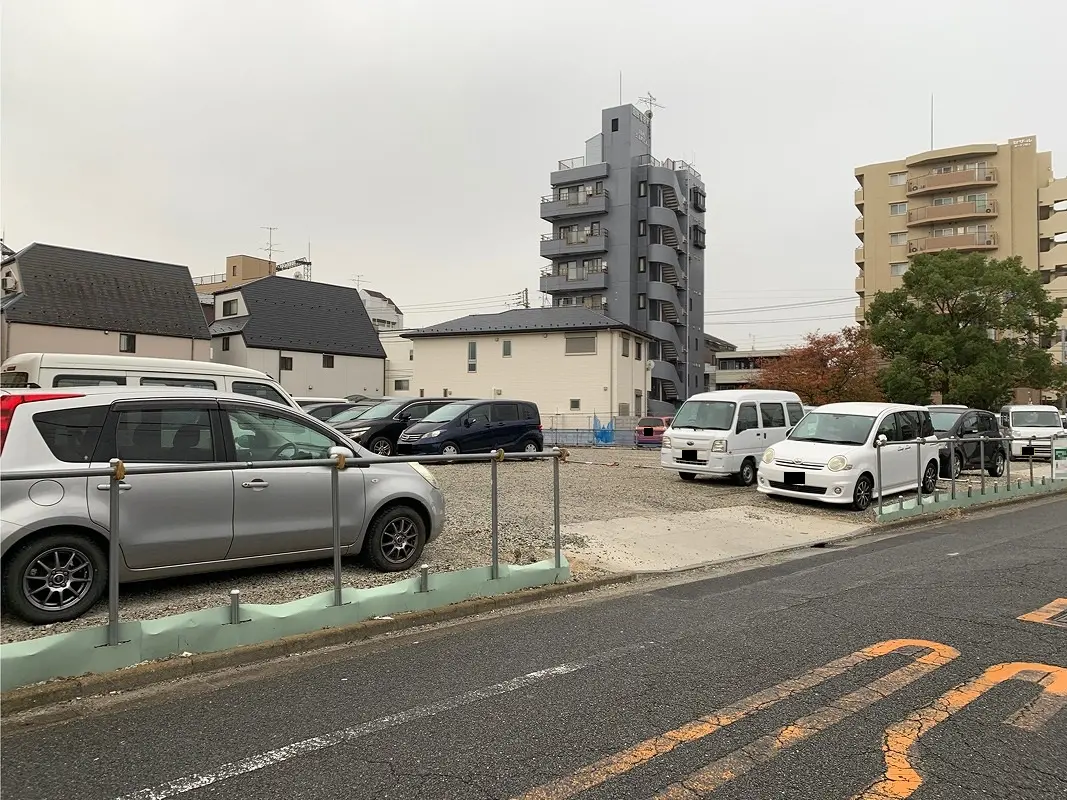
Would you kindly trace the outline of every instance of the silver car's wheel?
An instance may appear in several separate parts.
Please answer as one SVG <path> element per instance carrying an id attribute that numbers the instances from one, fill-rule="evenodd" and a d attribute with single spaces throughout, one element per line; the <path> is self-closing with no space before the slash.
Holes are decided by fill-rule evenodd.
<path id="1" fill-rule="evenodd" d="M 392 572 L 405 570 L 413 566 L 421 554 L 426 540 L 426 531 L 425 522 L 416 510 L 407 506 L 396 506 L 384 512 L 372 523 L 365 546 L 365 552 L 372 565 L 382 571 Z"/>
<path id="2" fill-rule="evenodd" d="M 370 444 L 369 450 L 377 455 L 387 457 L 392 455 L 392 444 L 388 438 L 382 437 L 376 437 Z"/>
<path id="3" fill-rule="evenodd" d="M 859 511 L 866 511 L 871 505 L 873 494 L 873 481 L 867 474 L 863 474 L 858 479 L 854 489 L 853 498 L 853 507 Z"/>
<path id="4" fill-rule="evenodd" d="M 25 598 L 35 607 L 46 612 L 63 611 L 75 605 L 87 596 L 92 585 L 95 573 L 89 557 L 79 549 L 67 547 L 56 547 L 44 551 L 34 559 L 23 573 L 22 587 Z"/>
<path id="5" fill-rule="evenodd" d="M 524 452 L 529 453 L 539 452 L 540 449 L 535 441 L 531 440 L 525 443 L 523 448 Z"/>
<path id="6" fill-rule="evenodd" d="M 89 609 L 102 596 L 107 580 L 107 562 L 105 554 L 96 543 L 84 535 L 72 533 L 55 533 L 30 542 L 15 550 L 4 565 L 3 588 L 6 603 L 16 615 L 32 623 L 45 624 L 75 619 Z"/>
<path id="7" fill-rule="evenodd" d="M 962 459 L 959 452 L 954 453 L 952 458 L 951 473 L 950 473 L 952 477 L 958 479 L 962 473 Z"/>

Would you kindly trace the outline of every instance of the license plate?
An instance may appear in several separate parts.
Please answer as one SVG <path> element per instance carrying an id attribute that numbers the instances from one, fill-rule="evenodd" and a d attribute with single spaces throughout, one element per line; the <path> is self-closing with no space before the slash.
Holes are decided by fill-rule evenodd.
<path id="1" fill-rule="evenodd" d="M 784 482 L 789 485 L 805 485 L 805 473 L 801 472 L 786 472 L 784 475 Z"/>
<path id="2" fill-rule="evenodd" d="M 682 450 L 682 460 L 687 461 L 697 461 L 697 450 Z"/>
<path id="3" fill-rule="evenodd" d="M 653 429 L 651 428 L 645 428 L 644 431 L 644 435 L 647 436 L 652 436 L 653 434 Z"/>
<path id="4" fill-rule="evenodd" d="M 1034 455 L 1035 449 L 1033 446 L 1022 446 L 1022 456 L 1030 456 Z"/>

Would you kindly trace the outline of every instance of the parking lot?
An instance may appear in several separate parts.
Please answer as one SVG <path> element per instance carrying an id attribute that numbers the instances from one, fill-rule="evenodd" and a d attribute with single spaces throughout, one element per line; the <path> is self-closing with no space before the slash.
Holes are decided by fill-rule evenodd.
<path id="1" fill-rule="evenodd" d="M 699 480 L 689 483 L 658 467 L 658 451 L 616 448 L 570 449 L 570 459 L 560 466 L 561 506 L 564 546 L 582 544 L 568 539 L 567 528 L 569 524 L 632 517 L 647 517 L 741 506 L 771 508 L 782 513 L 820 516 L 863 524 L 871 515 L 815 503 L 771 499 L 725 480 Z M 240 588 L 244 603 L 282 603 L 332 588 L 332 565 L 325 562 L 178 578 L 122 586 L 121 614 L 124 619 L 149 619 L 226 604 L 230 589 Z M 446 495 L 448 522 L 441 538 L 427 547 L 422 561 L 437 571 L 458 570 L 490 563 L 490 468 L 488 464 L 453 464 L 432 467 Z M 499 465 L 499 520 L 501 560 L 506 563 L 528 563 L 550 557 L 553 534 L 551 461 L 518 463 L 509 461 Z M 105 623 L 106 603 L 75 621 L 33 628 L 7 615 L 0 617 L 0 641 L 9 642 Z M 352 559 L 344 563 L 345 586 L 369 587 L 388 583 L 414 573 L 390 574 L 368 570 Z M 572 577 L 581 579 L 599 572 L 582 558 L 572 559 Z M 1012 463 L 1012 479 L 1030 479 L 1027 463 Z M 970 472 L 957 483 L 959 492 L 970 482 L 977 494 L 981 477 Z M 1034 463 L 1034 477 L 1051 476 L 1048 463 Z M 986 478 L 987 492 L 992 492 L 993 478 Z"/>

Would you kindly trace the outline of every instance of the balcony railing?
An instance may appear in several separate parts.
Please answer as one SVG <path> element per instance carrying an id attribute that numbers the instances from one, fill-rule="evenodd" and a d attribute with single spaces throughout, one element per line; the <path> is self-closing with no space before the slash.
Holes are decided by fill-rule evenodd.
<path id="1" fill-rule="evenodd" d="M 568 231 L 561 235 L 556 235 L 555 233 L 541 234 L 541 242 L 552 241 L 561 241 L 567 244 L 589 244 L 594 239 L 607 236 L 607 229 L 600 229 L 593 231 Z"/>
<path id="2" fill-rule="evenodd" d="M 674 171 L 679 171 L 686 172 L 694 177 L 698 180 L 702 180 L 701 174 L 688 162 L 671 159 L 660 160 L 649 154 L 643 154 L 636 157 L 636 166 L 651 166 L 665 168 Z"/>
<path id="3" fill-rule="evenodd" d="M 600 214 L 607 213 L 609 209 L 607 191 L 585 191 L 586 187 L 581 187 L 581 191 L 571 191 L 561 197 L 558 192 L 541 197 L 540 210 L 542 219 L 552 221 L 585 214 Z"/>
<path id="4" fill-rule="evenodd" d="M 584 167 L 586 164 L 585 156 L 580 156 L 569 159 L 558 161 L 559 171 Z"/>
<path id="5" fill-rule="evenodd" d="M 862 234 L 864 231 L 864 217 L 860 216 L 855 219 L 855 225 L 854 229 L 856 234 Z"/>
<path id="6" fill-rule="evenodd" d="M 919 207 L 908 211 L 907 226 L 918 225 L 939 221 L 980 217 L 996 217 L 1000 211 L 996 200 L 986 200 Z"/>
<path id="7" fill-rule="evenodd" d="M 992 167 L 977 167 L 949 172 L 932 172 L 909 178 L 907 182 L 907 189 L 906 194 L 910 196 L 933 193 L 952 189 L 976 186 L 995 186 L 998 182 L 998 176 L 997 169 Z"/>
<path id="8" fill-rule="evenodd" d="M 226 273 L 218 273 L 218 274 L 196 277 L 193 278 L 194 285 L 205 285 L 225 282 L 227 275 Z"/>
<path id="9" fill-rule="evenodd" d="M 953 236 L 934 236 L 908 240 L 908 255 L 912 256 L 923 253 L 930 253 L 953 249 L 961 251 L 982 250 L 992 250 L 998 248 L 998 234 L 992 231 L 986 231 L 951 235 Z"/>
<path id="10" fill-rule="evenodd" d="M 864 189 L 861 187 L 855 190 L 854 195 L 854 202 L 857 207 L 862 207 L 864 203 Z"/>
<path id="11" fill-rule="evenodd" d="M 560 196 L 560 192 L 541 197 L 540 202 L 542 205 L 552 203 L 562 203 L 568 206 L 579 206 L 588 205 L 591 200 L 608 197 L 608 190 L 602 190 L 591 192 L 570 192 L 565 196 Z"/>
<path id="12" fill-rule="evenodd" d="M 865 275 L 860 275 L 855 278 L 855 292 L 861 294 L 865 292 Z"/>
<path id="13" fill-rule="evenodd" d="M 864 250 L 864 246 L 860 246 L 855 249 L 855 262 L 859 264 L 860 263 L 864 263 L 865 259 Z"/>

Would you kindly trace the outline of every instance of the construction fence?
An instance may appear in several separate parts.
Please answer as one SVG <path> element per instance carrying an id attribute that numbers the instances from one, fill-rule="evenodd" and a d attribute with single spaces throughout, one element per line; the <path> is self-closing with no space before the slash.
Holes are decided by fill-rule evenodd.
<path id="1" fill-rule="evenodd" d="M 635 416 L 626 416 L 567 414 L 542 415 L 544 441 L 545 447 L 635 447 L 635 427 L 640 418 Z"/>

